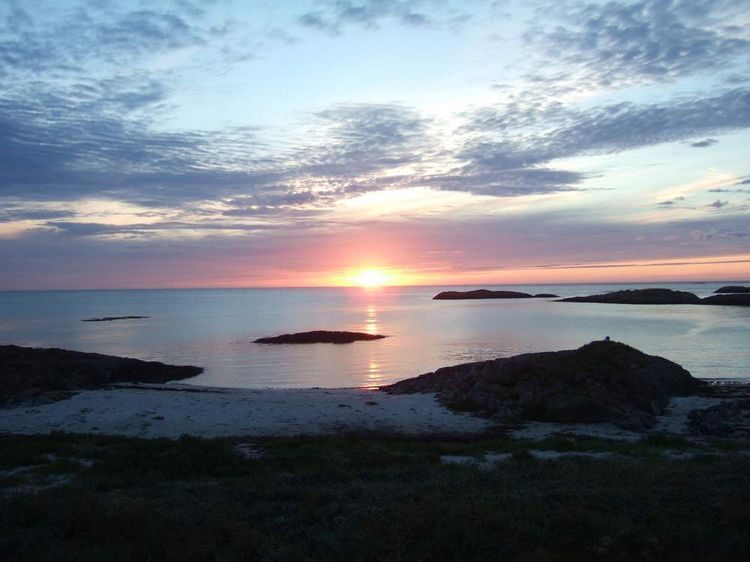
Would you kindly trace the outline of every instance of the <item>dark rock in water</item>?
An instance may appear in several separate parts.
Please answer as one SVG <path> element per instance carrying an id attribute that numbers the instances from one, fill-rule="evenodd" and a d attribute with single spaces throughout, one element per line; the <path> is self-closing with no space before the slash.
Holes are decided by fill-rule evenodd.
<path id="1" fill-rule="evenodd" d="M 750 398 L 734 400 L 729 400 L 709 408 L 692 410 L 688 415 L 690 429 L 693 433 L 714 436 L 740 438 L 746 439 L 750 438 Z"/>
<path id="2" fill-rule="evenodd" d="M 445 291 L 440 293 L 433 297 L 433 300 L 460 300 L 483 299 L 504 299 L 527 298 L 533 298 L 531 294 L 513 291 L 498 291 L 483 289 L 478 290 L 464 291 Z"/>
<path id="3" fill-rule="evenodd" d="M 281 336 L 259 338 L 255 340 L 255 343 L 273 344 L 301 344 L 324 343 L 333 343 L 338 344 L 351 343 L 355 341 L 366 341 L 380 339 L 387 337 L 383 335 L 355 332 L 318 330 L 306 332 L 280 335 Z"/>
<path id="4" fill-rule="evenodd" d="M 625 304 L 697 304 L 701 302 L 701 299 L 693 293 L 660 288 L 651 288 L 647 289 L 623 290 L 604 294 L 579 297 L 562 298 L 559 302 L 583 302 L 602 303 Z"/>
<path id="5" fill-rule="evenodd" d="M 114 317 L 102 317 L 94 318 L 82 319 L 83 322 L 101 322 L 121 320 L 130 319 L 144 319 L 151 318 L 148 316 L 116 316 Z"/>
<path id="6" fill-rule="evenodd" d="M 534 294 L 533 297 L 536 298 L 559 298 L 559 296 L 554 294 L 541 293 L 539 294 Z"/>
<path id="7" fill-rule="evenodd" d="M 715 293 L 750 293 L 750 287 L 742 286 L 725 286 L 716 290 Z"/>
<path id="8" fill-rule="evenodd" d="M 503 420 L 521 419 L 565 423 L 610 422 L 627 429 L 642 430 L 655 424 L 655 416 L 664 413 L 671 396 L 695 394 L 706 384 L 675 363 L 660 357 L 650 356 L 624 344 L 611 341 L 596 341 L 575 350 L 527 354 L 442 368 L 435 372 L 399 382 L 380 389 L 393 394 L 436 392 L 440 403 L 455 410 L 473 411 L 482 416 Z"/>
<path id="9" fill-rule="evenodd" d="M 91 389 L 103 387 L 113 383 L 159 383 L 196 376 L 204 370 L 200 367 L 186 366 L 173 366 L 158 362 L 148 362 L 135 359 L 57 349 L 43 349 L 6 345 L 0 347 L 0 403 L 16 402 L 53 396 L 63 397 L 65 392 L 82 389 Z"/>
<path id="10" fill-rule="evenodd" d="M 750 306 L 750 294 L 717 294 L 701 299 L 700 304 L 713 305 L 736 306 Z"/>

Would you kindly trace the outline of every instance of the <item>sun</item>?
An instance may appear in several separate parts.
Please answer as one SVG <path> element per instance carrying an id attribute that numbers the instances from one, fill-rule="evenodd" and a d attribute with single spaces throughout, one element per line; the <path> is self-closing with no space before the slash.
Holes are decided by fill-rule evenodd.
<path id="1" fill-rule="evenodd" d="M 357 273 L 353 278 L 354 283 L 362 287 L 379 287 L 387 284 L 391 280 L 389 275 L 383 271 L 374 269 L 366 269 L 368 270 L 363 270 Z"/>

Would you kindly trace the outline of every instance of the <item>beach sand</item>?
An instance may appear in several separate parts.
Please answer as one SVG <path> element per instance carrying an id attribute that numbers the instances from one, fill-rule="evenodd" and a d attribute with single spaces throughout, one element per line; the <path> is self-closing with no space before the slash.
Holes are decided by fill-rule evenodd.
<path id="1" fill-rule="evenodd" d="M 392 395 L 369 389 L 221 389 L 172 383 L 163 385 L 124 385 L 113 388 L 78 392 L 68 399 L 41 405 L 0 408 L 0 433 L 34 434 L 58 431 L 153 438 L 162 437 L 175 438 L 185 434 L 203 437 L 221 437 L 315 435 L 370 431 L 400 433 L 409 435 L 481 433 L 489 429 L 493 422 L 467 414 L 453 412 L 440 405 L 433 394 Z M 539 440 L 561 432 L 620 440 L 638 440 L 643 434 L 622 429 L 610 424 L 567 424 L 528 422 L 507 431 L 512 438 Z M 720 402 L 717 398 L 685 397 L 672 399 L 668 414 L 659 417 L 652 431 L 687 435 L 687 416 L 690 409 L 707 407 Z"/>
<path id="2" fill-rule="evenodd" d="M 314 435 L 352 431 L 384 431 L 408 434 L 485 432 L 488 421 L 465 414 L 453 413 L 437 403 L 432 394 L 392 395 L 365 389 L 262 389 L 258 390 L 205 388 L 181 384 L 162 385 L 143 385 L 78 392 L 68 399 L 42 405 L 0 408 L 0 432 L 24 434 L 47 433 L 54 431 L 147 437 L 177 437 L 184 434 L 204 437 Z"/>

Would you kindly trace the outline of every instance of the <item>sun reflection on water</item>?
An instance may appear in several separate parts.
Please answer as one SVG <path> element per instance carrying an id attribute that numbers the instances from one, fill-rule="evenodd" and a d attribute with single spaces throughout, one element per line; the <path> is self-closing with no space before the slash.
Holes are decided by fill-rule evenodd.
<path id="1" fill-rule="evenodd" d="M 376 360 L 370 358 L 368 365 L 365 387 L 369 388 L 378 387 L 382 385 L 383 379 L 383 374 L 380 366 Z"/>
<path id="2" fill-rule="evenodd" d="M 378 334 L 377 311 L 375 304 L 368 304 L 366 311 L 366 316 L 364 328 L 364 331 L 369 334 Z"/>

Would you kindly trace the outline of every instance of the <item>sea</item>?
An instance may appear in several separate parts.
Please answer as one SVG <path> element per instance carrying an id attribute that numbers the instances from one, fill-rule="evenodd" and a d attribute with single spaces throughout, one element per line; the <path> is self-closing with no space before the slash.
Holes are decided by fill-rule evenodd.
<path id="1" fill-rule="evenodd" d="M 477 300 L 444 301 L 431 299 L 439 291 L 475 289 L 479 286 L 413 287 L 371 288 L 295 288 L 21 291 L 0 291 L 0 344 L 62 348 L 204 367 L 203 374 L 182 382 L 201 386 L 245 388 L 375 387 L 451 365 L 531 352 L 571 349 L 607 337 L 679 363 L 698 378 L 750 379 L 750 307 L 671 305 L 654 306 L 556 302 L 552 299 Z M 708 296 L 724 283 L 501 285 L 481 287 L 568 296 L 595 294 L 630 288 L 663 287 Z M 254 344 L 255 338 L 317 329 L 357 331 L 387 335 L 385 339 L 344 344 L 274 345 Z M 84 323 L 85 318 L 136 315 L 150 318 Z"/>

